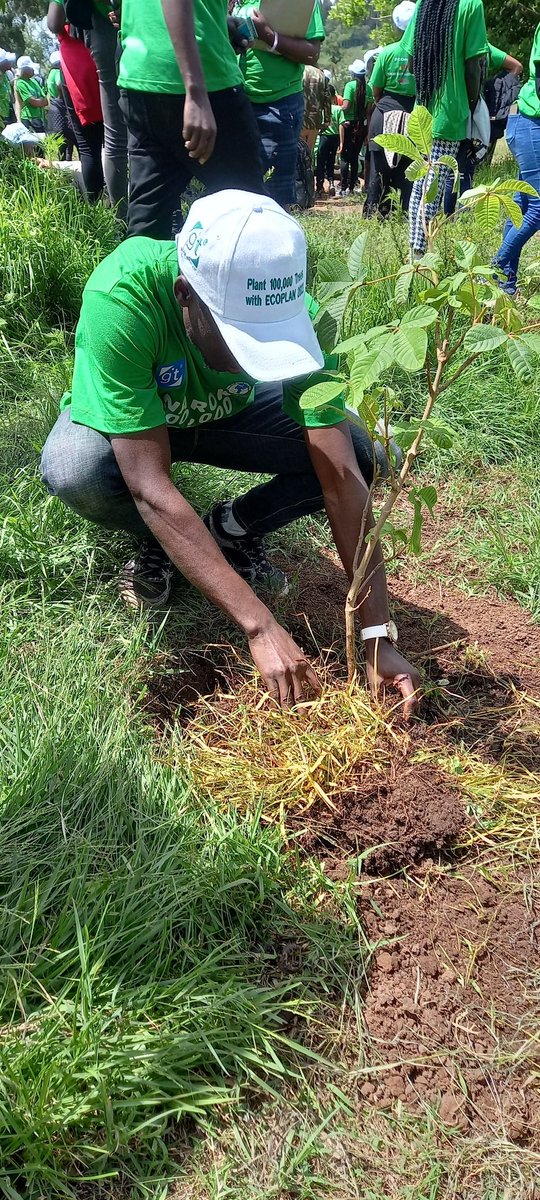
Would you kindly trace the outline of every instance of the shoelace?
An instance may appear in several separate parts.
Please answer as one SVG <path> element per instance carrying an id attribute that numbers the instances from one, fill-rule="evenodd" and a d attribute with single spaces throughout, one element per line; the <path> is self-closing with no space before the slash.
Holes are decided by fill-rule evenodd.
<path id="1" fill-rule="evenodd" d="M 152 543 L 144 542 L 141 545 L 138 557 L 138 574 L 146 576 L 151 581 L 155 581 L 159 579 L 167 569 L 169 560 L 164 551 L 158 546 Z"/>

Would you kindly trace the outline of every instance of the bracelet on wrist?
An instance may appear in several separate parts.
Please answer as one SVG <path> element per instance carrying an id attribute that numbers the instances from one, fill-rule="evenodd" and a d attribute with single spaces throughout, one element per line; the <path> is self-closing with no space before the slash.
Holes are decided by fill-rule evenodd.
<path id="1" fill-rule="evenodd" d="M 271 53 L 275 54 L 279 52 L 278 50 L 279 40 L 279 33 L 275 30 L 272 44 L 269 48 Z"/>

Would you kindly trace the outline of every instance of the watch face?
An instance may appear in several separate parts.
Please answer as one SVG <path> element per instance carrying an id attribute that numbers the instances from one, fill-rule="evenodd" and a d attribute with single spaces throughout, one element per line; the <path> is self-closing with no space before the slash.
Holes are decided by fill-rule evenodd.
<path id="1" fill-rule="evenodd" d="M 398 639 L 398 632 L 396 624 L 392 621 L 389 621 L 387 628 L 388 628 L 388 633 L 390 640 L 394 643 L 396 643 Z"/>

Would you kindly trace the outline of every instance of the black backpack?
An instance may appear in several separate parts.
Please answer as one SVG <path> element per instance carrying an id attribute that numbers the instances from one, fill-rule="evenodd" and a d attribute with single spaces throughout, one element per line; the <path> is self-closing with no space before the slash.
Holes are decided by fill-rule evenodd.
<path id="1" fill-rule="evenodd" d="M 492 120 L 506 123 L 512 107 L 518 96 L 520 88 L 520 81 L 516 75 L 505 71 L 500 71 L 495 77 L 487 81 L 485 88 L 484 97 Z"/>

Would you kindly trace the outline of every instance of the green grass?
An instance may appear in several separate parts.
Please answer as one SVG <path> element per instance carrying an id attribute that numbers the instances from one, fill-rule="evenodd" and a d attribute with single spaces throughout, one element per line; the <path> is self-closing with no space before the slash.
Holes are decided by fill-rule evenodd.
<path id="1" fill-rule="evenodd" d="M 323 1103 L 309 1083 L 310 1054 L 330 1053 L 340 1034 L 340 1013 L 360 1005 L 360 983 L 367 950 L 356 912 L 353 883 L 332 884 L 316 862 L 305 863 L 287 850 L 279 830 L 264 823 L 257 800 L 241 814 L 198 795 L 176 730 L 174 762 L 167 737 L 159 742 L 142 711 L 141 698 L 158 651 L 180 651 L 202 636 L 241 643 L 188 587 L 181 588 L 175 614 L 160 627 L 126 615 L 117 604 L 114 579 L 129 541 L 98 531 L 46 496 L 37 476 L 39 452 L 69 378 L 74 328 L 85 279 L 118 237 L 111 213 L 83 206 L 68 184 L 7 153 L 0 153 L 0 412 L 0 764 L 0 1194 L 8 1200 L 53 1200 L 59 1195 L 164 1198 L 169 1180 L 182 1176 L 171 1196 L 271 1200 L 339 1195 L 408 1200 L 477 1197 L 454 1184 L 450 1148 L 434 1121 L 381 1115 L 378 1125 L 350 1109 L 339 1070 Z M 463 580 L 472 557 L 486 581 L 538 613 L 538 507 L 527 496 L 536 492 L 539 386 L 518 389 L 499 360 L 444 398 L 444 416 L 457 432 L 452 452 L 428 458 L 421 470 L 445 482 L 444 503 L 455 507 Z M 306 216 L 313 288 L 320 255 L 338 255 L 358 232 L 359 216 Z M 403 226 L 370 224 L 370 262 L 380 277 L 395 267 L 407 242 Z M 329 539 L 323 522 L 305 521 L 278 536 L 279 547 L 312 558 Z M 187 494 L 202 511 L 213 497 L 241 487 L 241 477 L 211 471 L 190 476 Z M 355 319 L 365 329 L 391 309 L 391 286 L 382 282 L 364 292 Z M 499 1163 L 480 1200 L 524 1196 L 518 1161 L 507 1169 Z M 409 380 L 406 411 L 416 412 L 421 396 Z M 482 1173 L 487 1163 L 487 1146 L 477 1147 Z M 272 1119 L 285 1125 L 273 1143 Z M 271 1098 L 283 1085 L 288 1102 Z M 206 1137 L 193 1137 L 192 1117 Z"/>

